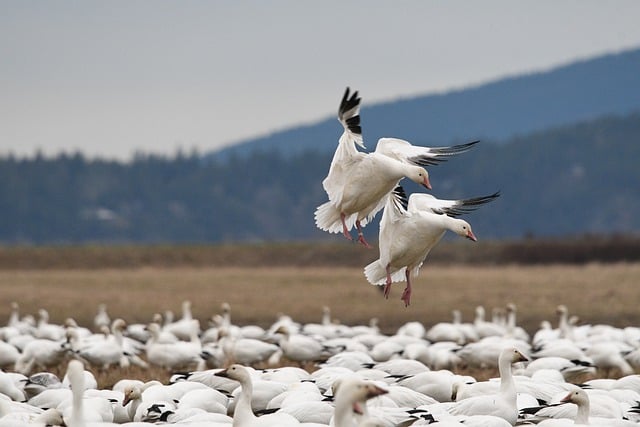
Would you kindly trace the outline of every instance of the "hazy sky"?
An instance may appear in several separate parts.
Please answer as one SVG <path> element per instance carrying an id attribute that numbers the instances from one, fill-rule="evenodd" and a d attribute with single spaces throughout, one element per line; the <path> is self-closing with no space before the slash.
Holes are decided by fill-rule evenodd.
<path id="1" fill-rule="evenodd" d="M 533 1 L 373 1 L 207 1 L 179 0 L 70 1 L 0 0 L 0 153 L 33 154 L 38 147 L 48 154 L 76 150 L 92 156 L 126 159 L 135 151 L 173 154 L 178 147 L 208 151 L 243 139 L 334 115 L 346 85 L 360 90 L 364 104 L 405 96 L 459 88 L 518 73 L 546 69 L 579 59 L 640 46 L 640 1 L 537 0 Z"/>

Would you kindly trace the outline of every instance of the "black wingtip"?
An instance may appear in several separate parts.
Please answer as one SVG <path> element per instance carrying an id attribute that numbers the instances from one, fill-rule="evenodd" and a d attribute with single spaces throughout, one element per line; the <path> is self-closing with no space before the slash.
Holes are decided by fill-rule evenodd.
<path id="1" fill-rule="evenodd" d="M 404 189 L 400 184 L 393 190 L 393 201 L 397 208 L 404 211 L 408 210 L 408 198 Z"/>
<path id="2" fill-rule="evenodd" d="M 450 216 L 455 217 L 472 212 L 481 206 L 494 200 L 500 196 L 500 190 L 490 195 L 464 199 L 458 201 L 457 205 L 449 208 L 443 209 L 443 213 L 445 213 Z"/>
<path id="3" fill-rule="evenodd" d="M 350 132 L 361 135 L 362 131 L 360 123 L 360 118 L 358 110 L 361 99 L 358 96 L 358 91 L 356 91 L 350 96 L 350 89 L 348 86 L 345 91 L 339 107 L 338 116 L 339 120 L 345 123 Z"/>

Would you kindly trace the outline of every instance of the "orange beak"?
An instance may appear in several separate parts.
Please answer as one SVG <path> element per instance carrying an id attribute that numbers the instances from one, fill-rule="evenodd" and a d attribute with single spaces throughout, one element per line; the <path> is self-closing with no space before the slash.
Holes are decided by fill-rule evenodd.
<path id="1" fill-rule="evenodd" d="M 471 230 L 469 230 L 466 237 L 471 240 L 475 242 L 477 242 L 477 239 Z"/>
<path id="2" fill-rule="evenodd" d="M 422 184 L 425 187 L 430 190 L 432 189 L 428 176 L 425 176 L 424 180 Z"/>

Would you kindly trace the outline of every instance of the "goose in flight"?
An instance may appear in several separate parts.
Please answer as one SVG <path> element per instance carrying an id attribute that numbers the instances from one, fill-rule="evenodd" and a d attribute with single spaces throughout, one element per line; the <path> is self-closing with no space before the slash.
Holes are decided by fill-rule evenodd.
<path id="1" fill-rule="evenodd" d="M 375 152 L 359 152 L 358 147 L 365 148 L 359 114 L 360 100 L 357 90 L 352 95 L 347 87 L 340 104 L 338 118 L 344 129 L 333 157 L 328 174 L 322 184 L 330 200 L 317 208 L 314 215 L 317 227 L 330 233 L 342 233 L 347 239 L 352 240 L 350 230 L 355 226 L 358 233 L 358 241 L 367 247 L 371 247 L 363 236 L 362 228 L 384 207 L 386 197 L 395 187 L 402 178 L 406 177 L 427 189 L 431 189 L 428 173 L 424 167 L 445 161 L 448 157 L 467 151 L 479 141 L 448 147 L 438 147 L 434 148 L 415 146 L 408 142 L 397 138 L 382 138 L 378 141 Z"/>
<path id="2" fill-rule="evenodd" d="M 384 294 L 388 299 L 392 282 L 406 281 L 406 287 L 401 298 L 407 307 L 410 303 L 411 291 L 411 279 L 417 275 L 421 266 L 429 253 L 439 242 L 448 229 L 462 237 L 475 241 L 477 240 L 469 223 L 456 217 L 469 212 L 499 197 L 499 193 L 481 197 L 457 200 L 441 200 L 425 193 L 413 193 L 408 199 L 402 187 L 398 186 L 388 198 L 380 224 L 379 239 L 379 258 L 365 267 L 364 274 L 369 282 L 376 285 L 385 285 Z"/>

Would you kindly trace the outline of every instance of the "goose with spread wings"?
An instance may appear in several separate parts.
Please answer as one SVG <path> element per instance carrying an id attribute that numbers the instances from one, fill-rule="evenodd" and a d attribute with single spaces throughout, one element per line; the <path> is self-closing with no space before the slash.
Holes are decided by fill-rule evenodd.
<path id="1" fill-rule="evenodd" d="M 406 286 L 401 298 L 407 307 L 410 303 L 411 291 L 411 279 L 417 275 L 426 257 L 442 238 L 446 231 L 450 230 L 462 237 L 475 241 L 477 240 L 469 223 L 456 217 L 474 210 L 480 206 L 499 197 L 499 192 L 487 196 L 456 200 L 440 200 L 431 195 L 423 193 L 413 193 L 408 199 L 402 187 L 398 186 L 388 197 L 380 224 L 379 239 L 379 258 L 365 267 L 364 274 L 369 282 L 376 285 L 384 285 L 384 295 L 388 298 L 392 282 L 406 281 Z"/>
<path id="2" fill-rule="evenodd" d="M 402 178 L 406 177 L 427 189 L 431 189 L 428 171 L 423 167 L 438 164 L 451 156 L 465 152 L 479 141 L 448 147 L 438 147 L 434 148 L 415 146 L 408 142 L 397 138 L 382 138 L 378 141 L 375 152 L 358 151 L 358 147 L 365 149 L 360 121 L 360 98 L 357 91 L 351 94 L 348 87 L 340 103 L 338 118 L 344 129 L 333 157 L 328 174 L 322 183 L 329 200 L 317 208 L 314 215 L 317 227 L 330 233 L 343 233 L 347 239 L 352 240 L 350 230 L 355 226 L 358 233 L 358 241 L 367 247 L 371 247 L 363 236 L 362 228 L 384 207 L 386 197 Z"/>

